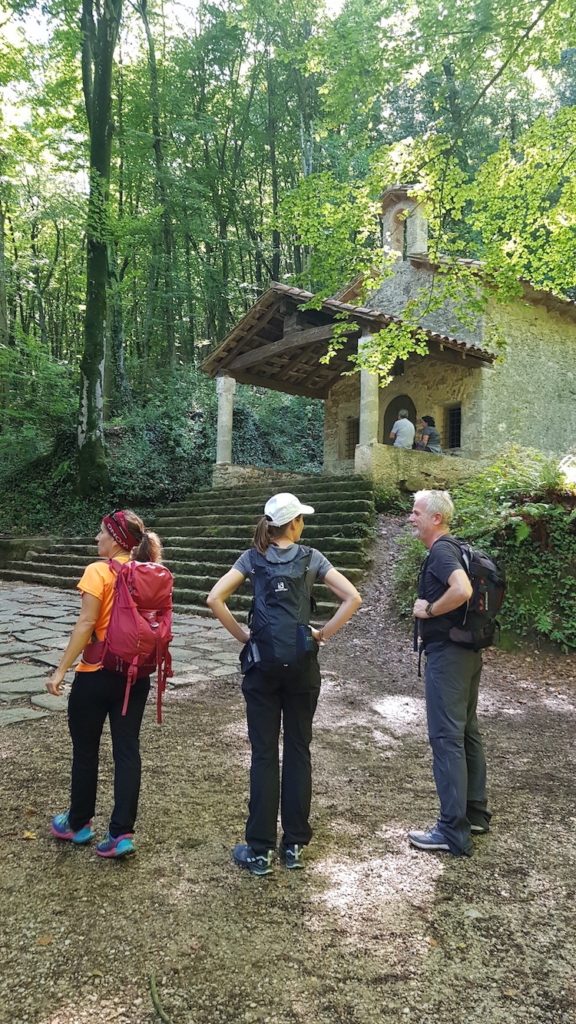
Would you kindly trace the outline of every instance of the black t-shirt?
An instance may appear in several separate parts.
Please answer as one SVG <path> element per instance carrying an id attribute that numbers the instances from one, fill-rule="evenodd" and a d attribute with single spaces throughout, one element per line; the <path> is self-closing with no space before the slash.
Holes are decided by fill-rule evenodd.
<path id="1" fill-rule="evenodd" d="M 418 593 L 419 597 L 424 598 L 427 602 L 432 603 L 442 597 L 448 587 L 448 580 L 455 570 L 464 569 L 464 565 L 458 549 L 455 544 L 448 542 L 451 535 L 444 535 L 433 544 L 423 565 L 419 583 Z M 462 623 L 464 604 L 442 616 L 435 616 L 427 620 L 422 620 L 423 629 L 422 633 L 423 637 L 430 636 L 434 633 L 445 632 L 453 625 L 458 625 Z"/>

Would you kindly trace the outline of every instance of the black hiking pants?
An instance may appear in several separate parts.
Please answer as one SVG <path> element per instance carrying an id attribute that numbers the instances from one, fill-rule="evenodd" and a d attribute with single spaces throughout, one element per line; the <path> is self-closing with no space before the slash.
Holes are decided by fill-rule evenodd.
<path id="1" fill-rule="evenodd" d="M 110 835 L 117 836 L 133 832 L 137 813 L 141 776 L 139 734 L 150 683 L 149 677 L 140 678 L 132 687 L 126 715 L 122 716 L 126 679 L 120 674 L 101 669 L 94 672 L 76 673 L 72 686 L 68 707 L 68 723 L 73 746 L 70 810 L 69 814 L 70 826 L 74 831 L 81 829 L 95 815 L 100 741 L 106 717 L 109 717 L 114 759 L 114 806 L 109 828 Z"/>
<path id="2" fill-rule="evenodd" d="M 252 751 L 250 782 L 249 814 L 245 833 L 247 843 L 258 855 L 276 847 L 278 809 L 280 804 L 283 843 L 308 844 L 312 835 L 309 820 L 311 797 L 311 766 L 310 747 L 312 736 L 312 723 L 317 704 L 321 682 L 317 656 L 313 651 L 297 666 L 279 667 L 266 671 L 258 667 L 251 668 L 244 677 L 242 687 L 246 705 L 248 730 Z M 283 729 L 282 771 L 280 775 L 279 742 L 281 724 Z"/>

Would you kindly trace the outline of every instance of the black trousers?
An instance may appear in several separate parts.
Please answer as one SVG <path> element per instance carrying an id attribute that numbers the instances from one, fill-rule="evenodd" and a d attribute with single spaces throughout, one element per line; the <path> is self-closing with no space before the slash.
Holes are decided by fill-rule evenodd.
<path id="1" fill-rule="evenodd" d="M 115 836 L 133 832 L 137 813 L 141 774 L 139 734 L 150 683 L 149 677 L 139 679 L 132 688 L 126 716 L 122 716 L 125 686 L 125 676 L 102 669 L 95 672 L 76 673 L 72 686 L 68 707 L 68 721 L 73 747 L 70 811 L 68 816 L 72 830 L 79 830 L 94 816 L 96 801 L 100 742 L 105 719 L 109 717 L 114 759 L 114 807 L 109 827 L 110 835 Z"/>
<path id="2" fill-rule="evenodd" d="M 276 847 L 278 809 L 280 804 L 284 843 L 308 844 L 312 835 L 309 820 L 311 797 L 311 768 L 310 747 L 312 736 L 312 723 L 321 686 L 320 672 L 316 654 L 311 652 L 297 667 L 279 667 L 269 671 L 254 667 L 244 676 L 242 688 L 246 703 L 248 730 L 252 751 L 250 782 L 249 814 L 246 826 L 246 841 L 257 854 Z M 283 753 L 281 779 L 279 761 L 279 740 L 281 723 L 283 727 Z"/>

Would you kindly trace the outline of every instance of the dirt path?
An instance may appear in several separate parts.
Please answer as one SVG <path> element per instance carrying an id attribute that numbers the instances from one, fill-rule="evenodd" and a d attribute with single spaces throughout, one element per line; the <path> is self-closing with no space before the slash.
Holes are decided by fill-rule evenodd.
<path id="1" fill-rule="evenodd" d="M 424 722 L 422 692 L 406 632 L 389 611 L 387 579 L 399 524 L 384 518 L 373 575 L 358 619 L 323 651 L 324 684 L 315 733 L 314 839 L 306 872 L 289 874 L 277 868 L 270 879 L 254 879 L 231 866 L 228 850 L 243 834 L 249 756 L 238 677 L 221 677 L 169 695 L 162 730 L 148 713 L 142 736 L 145 768 L 136 860 L 125 864 L 100 863 L 90 850 L 60 847 L 45 834 L 48 815 L 67 806 L 69 743 L 63 715 L 0 729 L 1 808 L 0 1021 L 12 1024 L 151 1024 L 159 1019 L 149 996 L 149 975 L 154 972 L 163 1008 L 174 1024 L 419 1024 L 573 1024 L 576 1017 L 574 734 L 576 707 L 573 658 L 490 652 L 486 660 L 481 708 L 489 765 L 494 824 L 491 835 L 475 840 L 475 857 L 463 860 L 409 850 L 405 830 L 433 822 L 436 808 Z M 107 741 L 102 765 L 99 828 L 110 803 L 110 761 Z"/>

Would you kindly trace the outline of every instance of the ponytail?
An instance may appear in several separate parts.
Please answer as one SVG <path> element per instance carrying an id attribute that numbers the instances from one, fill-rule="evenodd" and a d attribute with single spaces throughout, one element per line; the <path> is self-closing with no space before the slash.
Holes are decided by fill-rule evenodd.
<path id="1" fill-rule="evenodd" d="M 145 530 L 143 537 L 140 543 L 131 553 L 131 558 L 136 561 L 145 562 L 161 562 L 163 553 L 160 539 L 155 532 Z"/>
<path id="2" fill-rule="evenodd" d="M 260 518 L 257 524 L 254 533 L 252 543 L 259 553 L 265 554 L 269 546 L 285 534 L 288 524 L 281 526 L 273 526 L 265 515 Z"/>
<path id="3" fill-rule="evenodd" d="M 124 514 L 131 531 L 136 537 L 140 537 L 139 543 L 131 550 L 131 557 L 133 561 L 148 562 L 161 562 L 163 554 L 161 540 L 155 532 L 146 530 L 143 520 L 130 510 L 124 510 Z"/>

